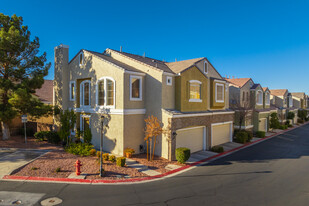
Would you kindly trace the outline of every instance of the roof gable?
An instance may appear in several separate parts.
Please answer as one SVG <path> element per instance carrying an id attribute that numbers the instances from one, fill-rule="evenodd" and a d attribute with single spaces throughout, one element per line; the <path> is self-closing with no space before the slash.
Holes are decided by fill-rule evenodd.
<path id="1" fill-rule="evenodd" d="M 287 94 L 288 90 L 286 89 L 272 89 L 274 90 L 270 90 L 271 94 L 271 95 L 276 96 L 285 96 L 283 95 Z"/>
<path id="2" fill-rule="evenodd" d="M 250 79 L 252 82 L 253 82 L 251 78 L 236 78 L 232 79 L 225 79 L 225 80 L 234 85 L 240 88 L 242 88 L 245 84 L 249 82 Z"/>

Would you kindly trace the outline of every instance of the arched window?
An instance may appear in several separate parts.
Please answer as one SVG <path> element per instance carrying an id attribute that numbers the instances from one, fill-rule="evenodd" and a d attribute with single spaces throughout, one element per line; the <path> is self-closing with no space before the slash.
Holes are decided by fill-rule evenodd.
<path id="1" fill-rule="evenodd" d="M 97 94 L 96 101 L 97 106 L 112 107 L 116 106 L 115 105 L 115 81 L 113 78 L 107 77 L 103 77 L 99 79 L 97 83 L 97 86 L 96 91 L 97 89 L 96 96 Z"/>
<path id="2" fill-rule="evenodd" d="M 270 105 L 270 93 L 268 92 L 266 92 L 265 97 L 265 101 L 266 105 Z"/>
<path id="3" fill-rule="evenodd" d="M 259 90 L 258 92 L 257 90 L 256 100 L 256 104 L 261 105 L 263 104 L 263 92 Z"/>
<path id="4" fill-rule="evenodd" d="M 189 83 L 189 90 L 190 94 L 189 92 L 190 97 L 189 98 L 189 102 L 202 102 L 201 95 L 201 84 L 203 83 L 197 80 L 190 80 Z"/>
<path id="5" fill-rule="evenodd" d="M 91 105 L 91 101 L 90 97 L 91 93 L 90 90 L 91 92 L 91 84 L 90 80 L 86 80 L 82 82 L 81 81 L 80 88 L 80 104 L 82 107 L 86 107 Z"/>

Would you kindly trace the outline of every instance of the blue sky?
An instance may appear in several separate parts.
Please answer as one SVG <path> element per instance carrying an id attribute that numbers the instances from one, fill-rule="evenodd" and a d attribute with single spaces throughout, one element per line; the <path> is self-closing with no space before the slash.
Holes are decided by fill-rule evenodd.
<path id="1" fill-rule="evenodd" d="M 82 48 L 102 52 L 107 48 L 118 49 L 122 46 L 123 51 L 142 55 L 145 51 L 147 56 L 167 61 L 182 60 L 206 56 L 221 74 L 223 76 L 228 75 L 238 77 L 251 77 L 256 82 L 271 89 L 287 88 L 291 91 L 298 91 L 309 92 L 309 85 L 307 80 L 309 76 L 309 11 L 309 1 L 261 0 L 255 1 L 223 0 L 201 1 L 170 1 L 166 0 L 148 1 L 95 1 L 89 0 L 85 1 L 47 0 L 41 1 L 1 0 L 1 12 L 7 15 L 16 14 L 24 18 L 24 24 L 29 26 L 32 35 L 40 37 L 41 51 L 47 51 L 49 61 L 53 63 L 53 48 L 62 43 L 70 46 L 70 59 Z M 53 79 L 53 69 L 52 67 L 46 79 Z"/>

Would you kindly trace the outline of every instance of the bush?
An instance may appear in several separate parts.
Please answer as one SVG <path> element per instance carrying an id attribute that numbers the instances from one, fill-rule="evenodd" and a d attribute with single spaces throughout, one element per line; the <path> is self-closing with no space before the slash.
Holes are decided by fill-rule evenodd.
<path id="1" fill-rule="evenodd" d="M 110 155 L 109 157 L 109 161 L 113 162 L 112 163 L 116 162 L 116 158 L 115 155 Z"/>
<path id="2" fill-rule="evenodd" d="M 46 140 L 50 143 L 57 144 L 61 141 L 60 137 L 58 133 L 53 131 L 39 131 L 41 132 L 36 132 L 34 135 L 34 136 L 38 141 L 42 141 Z"/>
<path id="3" fill-rule="evenodd" d="M 124 151 L 124 153 L 134 154 L 135 152 L 135 150 L 131 148 L 126 148 Z"/>
<path id="4" fill-rule="evenodd" d="M 248 133 L 243 131 L 242 132 L 238 132 L 236 135 L 235 142 L 244 144 L 249 141 L 248 137 Z"/>
<path id="5" fill-rule="evenodd" d="M 290 125 L 287 126 L 290 127 L 290 128 L 294 126 L 290 124 Z"/>
<path id="6" fill-rule="evenodd" d="M 279 125 L 279 128 L 278 129 L 284 130 L 288 128 L 288 125 Z"/>
<path id="7" fill-rule="evenodd" d="M 84 136 L 83 139 L 84 137 L 84 142 L 87 143 L 89 143 L 90 145 L 92 138 L 92 134 L 90 129 L 86 129 L 84 132 Z"/>
<path id="8" fill-rule="evenodd" d="M 285 123 L 285 125 L 290 125 L 290 120 L 287 120 Z"/>
<path id="9" fill-rule="evenodd" d="M 307 110 L 301 109 L 299 109 L 298 112 L 298 114 L 297 114 L 300 119 L 305 120 L 307 116 Z"/>
<path id="10" fill-rule="evenodd" d="M 211 151 L 218 153 L 220 153 L 224 152 L 224 148 L 221 146 L 213 146 L 211 149 Z"/>
<path id="11" fill-rule="evenodd" d="M 55 170 L 56 173 L 61 172 L 61 168 L 59 167 L 58 166 Z"/>
<path id="12" fill-rule="evenodd" d="M 190 157 L 190 149 L 182 147 L 178 148 L 176 150 L 176 158 L 179 163 L 185 163 Z"/>
<path id="13" fill-rule="evenodd" d="M 101 158 L 100 157 L 101 152 L 99 151 L 97 151 L 96 154 L 97 158 Z M 103 152 L 102 153 L 103 155 Z"/>
<path id="14" fill-rule="evenodd" d="M 256 137 L 260 138 L 264 138 L 265 136 L 265 132 L 263 131 L 257 131 L 256 133 Z"/>
<path id="15" fill-rule="evenodd" d="M 125 157 L 118 157 L 116 160 L 116 165 L 122 167 L 126 166 L 125 165 L 126 159 Z"/>
<path id="16" fill-rule="evenodd" d="M 295 115 L 295 113 L 293 112 L 288 112 L 287 117 L 287 119 L 294 119 Z"/>
<path id="17" fill-rule="evenodd" d="M 248 135 L 248 142 L 252 140 L 253 136 L 253 132 L 249 131 L 245 131 Z"/>
<path id="18" fill-rule="evenodd" d="M 108 161 L 109 157 L 109 153 L 104 153 L 102 156 L 104 161 Z"/>
<path id="19" fill-rule="evenodd" d="M 274 129 L 278 129 L 280 125 L 278 115 L 277 117 L 277 113 L 271 113 L 270 117 L 271 115 L 270 122 L 270 128 Z"/>
<path id="20" fill-rule="evenodd" d="M 307 116 L 305 119 L 306 122 L 309 121 L 309 118 Z"/>
<path id="21" fill-rule="evenodd" d="M 304 122 L 305 121 L 301 119 L 297 119 L 297 123 L 303 124 Z"/>
<path id="22" fill-rule="evenodd" d="M 97 153 L 96 149 L 91 149 L 89 152 L 91 156 L 95 156 Z"/>
<path id="23" fill-rule="evenodd" d="M 34 135 L 35 139 L 39 141 L 43 141 L 48 139 L 46 137 L 47 131 L 38 131 L 40 132 L 36 132 Z"/>
<path id="24" fill-rule="evenodd" d="M 93 149 L 93 145 L 85 143 L 74 143 L 70 144 L 67 148 L 66 146 L 66 152 L 76 155 L 85 156 L 90 156 L 90 150 Z"/>

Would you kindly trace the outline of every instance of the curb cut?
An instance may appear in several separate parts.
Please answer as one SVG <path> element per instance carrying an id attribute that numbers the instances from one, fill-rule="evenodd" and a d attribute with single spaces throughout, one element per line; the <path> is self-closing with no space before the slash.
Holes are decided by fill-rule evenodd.
<path id="1" fill-rule="evenodd" d="M 121 184 L 144 183 L 159 180 L 171 177 L 189 170 L 190 169 L 207 164 L 218 159 L 234 153 L 241 150 L 259 143 L 293 130 L 303 126 L 309 124 L 308 122 L 298 126 L 288 129 L 260 139 L 253 142 L 250 142 L 238 147 L 233 149 L 210 157 L 190 164 L 174 170 L 158 175 L 150 177 L 138 178 L 127 179 L 115 180 L 104 180 L 96 179 L 92 180 L 86 179 L 78 179 L 58 178 L 42 177 L 20 176 L 8 175 L 4 176 L 1 180 L 15 181 L 36 182 L 56 183 L 87 184 L 92 184 L 96 185 L 105 184 Z"/>

